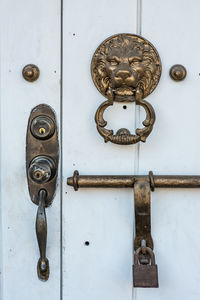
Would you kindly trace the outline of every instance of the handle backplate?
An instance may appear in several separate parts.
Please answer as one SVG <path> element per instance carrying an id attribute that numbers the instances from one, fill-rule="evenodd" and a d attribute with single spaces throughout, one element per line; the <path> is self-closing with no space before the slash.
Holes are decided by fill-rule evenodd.
<path id="1" fill-rule="evenodd" d="M 55 114 L 49 105 L 41 104 L 34 108 L 31 113 L 29 118 L 27 130 L 26 145 L 26 162 L 27 176 L 29 191 L 31 198 L 32 202 L 38 205 L 38 195 L 40 190 L 43 189 L 47 191 L 46 207 L 48 207 L 52 202 L 56 187 L 56 182 L 58 170 L 59 148 L 58 142 L 58 138 Z"/>

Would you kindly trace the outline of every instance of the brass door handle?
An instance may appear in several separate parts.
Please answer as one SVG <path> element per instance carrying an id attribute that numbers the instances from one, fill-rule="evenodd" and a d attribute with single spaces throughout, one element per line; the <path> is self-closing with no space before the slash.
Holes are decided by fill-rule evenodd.
<path id="1" fill-rule="evenodd" d="M 39 278 L 43 280 L 47 280 L 49 276 L 49 262 L 46 256 L 46 252 L 47 232 L 47 224 L 45 208 L 47 196 L 47 194 L 46 190 L 41 190 L 39 191 L 38 200 L 39 204 L 38 207 L 36 219 L 36 232 L 40 253 L 40 257 L 38 261 L 37 270 Z"/>
<path id="2" fill-rule="evenodd" d="M 45 208 L 49 207 L 52 203 L 56 187 L 56 183 L 58 170 L 58 152 L 59 148 L 55 115 L 52 109 L 48 106 L 43 104 L 38 106 L 33 109 L 30 115 L 27 129 L 26 148 L 26 164 L 27 176 L 29 191 L 32 202 L 38 206 L 36 220 L 36 234 L 39 248 L 40 256 L 37 266 L 38 278 L 44 281 L 48 280 L 50 271 L 49 262 L 46 256 L 47 232 L 47 224 Z"/>

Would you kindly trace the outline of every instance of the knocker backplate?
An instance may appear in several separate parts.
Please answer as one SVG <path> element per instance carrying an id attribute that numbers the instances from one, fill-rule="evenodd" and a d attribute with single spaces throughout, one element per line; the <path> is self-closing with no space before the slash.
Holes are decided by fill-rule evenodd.
<path id="1" fill-rule="evenodd" d="M 103 136 L 105 142 L 111 141 L 116 144 L 120 144 L 125 145 L 130 144 L 134 144 L 140 141 L 145 142 L 147 137 L 151 133 L 155 120 L 155 113 L 153 108 L 148 102 L 144 100 L 156 87 L 159 81 L 161 73 L 161 63 L 159 55 L 154 46 L 147 40 L 140 36 L 132 34 L 119 34 L 110 37 L 101 43 L 95 52 L 92 59 L 91 68 L 92 78 L 95 85 L 101 94 L 108 99 L 100 105 L 96 112 L 95 119 L 99 133 Z M 103 113 L 108 106 L 113 105 L 114 101 L 119 102 L 134 102 L 144 108 L 146 112 L 146 118 L 143 122 L 144 128 L 136 130 L 135 134 L 131 134 L 127 129 L 123 128 L 119 129 L 115 135 L 112 130 L 104 128 L 108 123 L 103 118 Z"/>

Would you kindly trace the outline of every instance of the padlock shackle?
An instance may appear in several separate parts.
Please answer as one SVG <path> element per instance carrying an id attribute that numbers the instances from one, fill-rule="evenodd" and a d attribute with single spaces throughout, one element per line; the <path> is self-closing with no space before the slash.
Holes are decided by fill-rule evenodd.
<path id="1" fill-rule="evenodd" d="M 145 247 L 146 252 L 149 253 L 151 260 L 151 265 L 155 265 L 155 256 L 153 250 L 149 247 Z M 142 251 L 142 247 L 138 248 L 135 252 L 134 257 L 134 265 L 138 265 L 139 257 L 139 255 Z"/>

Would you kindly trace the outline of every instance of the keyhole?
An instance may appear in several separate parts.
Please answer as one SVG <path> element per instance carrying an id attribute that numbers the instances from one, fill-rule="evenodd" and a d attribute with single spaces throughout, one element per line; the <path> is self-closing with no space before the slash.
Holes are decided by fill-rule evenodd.
<path id="1" fill-rule="evenodd" d="M 41 177 L 41 173 L 37 171 L 35 173 L 35 177 L 38 178 L 40 178 Z"/>
<path id="2" fill-rule="evenodd" d="M 46 131 L 45 128 L 40 128 L 39 131 L 40 134 L 43 135 L 44 135 Z"/>

